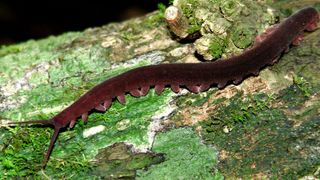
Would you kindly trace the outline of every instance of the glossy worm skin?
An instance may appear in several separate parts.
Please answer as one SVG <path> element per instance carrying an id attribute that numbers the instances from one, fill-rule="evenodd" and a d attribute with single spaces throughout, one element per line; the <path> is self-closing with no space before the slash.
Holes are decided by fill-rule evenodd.
<path id="1" fill-rule="evenodd" d="M 318 12 L 313 8 L 308 7 L 301 10 L 291 16 L 273 28 L 258 42 L 251 48 L 247 50 L 242 54 L 226 60 L 206 63 L 174 64 L 167 64 L 153 65 L 137 68 L 124 73 L 109 79 L 94 87 L 71 105 L 49 120 L 39 120 L 19 122 L 12 122 L 8 124 L 26 124 L 35 123 L 50 124 L 54 126 L 54 134 L 51 140 L 43 165 L 45 166 L 47 162 L 60 129 L 67 126 L 73 127 L 78 117 L 82 117 L 85 122 L 87 120 L 88 112 L 93 109 L 101 111 L 106 111 L 112 103 L 112 99 L 117 98 L 121 103 L 125 103 L 124 95 L 129 92 L 134 96 L 142 96 L 147 94 L 150 87 L 154 87 L 156 91 L 159 95 L 165 86 L 170 86 L 174 92 L 178 92 L 181 86 L 188 88 L 192 92 L 196 93 L 207 90 L 211 85 L 217 85 L 220 89 L 225 87 L 229 83 L 239 84 L 245 77 L 258 74 L 260 69 L 268 65 L 272 65 L 276 60 L 289 46 L 292 43 L 296 44 L 304 30 L 310 31 L 316 28 L 316 24 L 319 20 Z"/>

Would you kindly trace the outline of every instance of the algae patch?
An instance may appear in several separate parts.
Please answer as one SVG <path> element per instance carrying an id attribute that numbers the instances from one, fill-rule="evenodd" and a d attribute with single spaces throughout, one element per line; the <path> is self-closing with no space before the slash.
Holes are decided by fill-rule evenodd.
<path id="1" fill-rule="evenodd" d="M 216 150 L 212 148 L 205 145 L 200 142 L 200 139 L 191 128 L 180 128 L 157 134 L 152 151 L 165 154 L 165 161 L 159 164 L 152 166 L 147 170 L 139 170 L 137 174 L 137 179 L 155 179 L 161 177 L 164 179 L 171 179 L 173 176 L 177 179 L 222 179 L 222 176 L 213 168 L 217 162 L 217 155 Z"/>
<path id="2" fill-rule="evenodd" d="M 137 169 L 145 168 L 152 164 L 156 164 L 161 163 L 164 159 L 163 154 L 149 153 L 139 153 L 135 154 L 132 150 L 132 146 L 128 146 L 123 143 L 117 143 L 109 147 L 101 150 L 96 157 L 97 159 L 95 163 L 94 163 L 96 167 L 93 166 L 91 174 L 99 177 L 105 179 L 124 178 L 133 179 L 136 173 Z"/>

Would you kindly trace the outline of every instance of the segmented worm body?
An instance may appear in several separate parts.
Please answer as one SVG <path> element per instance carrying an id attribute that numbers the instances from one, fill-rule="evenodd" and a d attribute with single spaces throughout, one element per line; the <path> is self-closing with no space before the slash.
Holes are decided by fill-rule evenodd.
<path id="1" fill-rule="evenodd" d="M 216 85 L 220 89 L 225 87 L 229 83 L 239 84 L 245 77 L 252 75 L 257 75 L 262 68 L 268 65 L 272 65 L 289 46 L 291 44 L 297 44 L 301 39 L 301 34 L 305 30 L 311 31 L 315 28 L 319 18 L 318 12 L 312 8 L 304 8 L 269 30 L 264 34 L 259 36 L 257 41 L 253 47 L 248 49 L 241 55 L 232 57 L 228 59 L 205 63 L 173 64 L 167 64 L 153 65 L 137 68 L 124 73 L 109 79 L 96 86 L 82 96 L 71 105 L 49 120 L 38 120 L 19 122 L 13 122 L 9 124 L 24 124 L 35 123 L 50 124 L 54 126 L 54 133 L 44 160 L 44 165 L 47 163 L 55 141 L 59 133 L 60 129 L 67 126 L 73 127 L 77 119 L 80 117 L 86 122 L 88 117 L 88 112 L 94 109 L 101 111 L 106 111 L 112 103 L 113 99 L 117 98 L 120 103 L 125 104 L 125 94 L 128 93 L 137 97 L 146 95 L 152 86 L 159 95 L 165 87 L 170 86 L 174 92 L 179 92 L 180 87 L 184 87 L 195 93 L 207 90 L 209 88 Z"/>

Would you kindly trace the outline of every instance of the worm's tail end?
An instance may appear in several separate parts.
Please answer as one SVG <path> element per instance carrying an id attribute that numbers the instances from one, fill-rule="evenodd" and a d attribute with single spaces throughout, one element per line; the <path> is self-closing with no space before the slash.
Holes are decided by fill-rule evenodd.
<path id="1" fill-rule="evenodd" d="M 44 159 L 42 164 L 42 168 L 45 169 L 47 163 L 50 157 L 50 155 L 51 153 L 56 140 L 59 134 L 59 132 L 61 128 L 62 127 L 57 127 L 57 125 L 54 129 L 54 133 L 51 139 L 50 144 Z"/>

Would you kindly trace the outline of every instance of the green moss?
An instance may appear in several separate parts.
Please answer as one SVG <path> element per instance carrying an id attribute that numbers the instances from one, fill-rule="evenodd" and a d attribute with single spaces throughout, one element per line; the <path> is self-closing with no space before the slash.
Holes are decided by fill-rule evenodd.
<path id="1" fill-rule="evenodd" d="M 230 178 L 252 178 L 256 174 L 264 175 L 265 177 L 290 179 L 304 176 L 313 172 L 316 167 L 320 162 L 319 153 L 314 154 L 313 148 L 320 145 L 318 134 L 320 133 L 319 126 L 320 125 L 319 116 L 316 112 L 320 104 L 316 103 L 312 105 L 313 107 L 302 109 L 303 113 L 295 114 L 289 114 L 293 110 L 290 104 L 300 104 L 296 107 L 300 107 L 305 102 L 298 100 L 302 97 L 305 97 L 302 91 L 297 94 L 291 94 L 299 89 L 294 90 L 289 87 L 285 90 L 273 96 L 268 96 L 264 94 L 254 94 L 243 100 L 243 99 L 236 96 L 230 99 L 229 102 L 219 108 L 217 112 L 211 115 L 211 119 L 205 122 L 200 123 L 203 129 L 202 136 L 207 143 L 216 145 L 224 155 L 219 164 L 219 171 L 226 176 Z M 226 125 L 230 132 L 223 132 L 222 130 Z M 313 157 L 307 157 L 302 154 L 313 154 Z M 276 104 L 280 104 L 280 107 L 272 107 Z M 292 97 L 290 100 L 286 96 Z M 313 135 L 309 136 L 310 131 Z M 286 115 L 283 111 L 287 112 Z"/>
<path id="2" fill-rule="evenodd" d="M 128 42 L 132 41 L 136 39 L 135 37 L 136 37 L 132 32 L 124 31 L 120 33 L 122 34 L 120 35 L 123 40 L 127 42 Z"/>
<path id="3" fill-rule="evenodd" d="M 149 27 L 151 28 L 153 27 L 161 24 L 164 23 L 164 14 L 166 7 L 163 3 L 158 3 L 158 12 L 157 10 L 156 14 L 152 15 L 147 17 L 146 22 L 145 24 Z"/>
<path id="4" fill-rule="evenodd" d="M 245 125 L 247 126 L 238 125 L 230 132 L 232 133 L 222 135 L 213 139 L 216 145 L 226 153 L 225 159 L 221 160 L 219 165 L 219 169 L 226 177 L 236 177 L 249 178 L 256 174 L 263 174 L 278 179 L 291 179 L 304 176 L 312 172 L 315 167 L 320 163 L 320 159 L 317 152 L 314 157 L 306 157 L 302 154 L 312 153 L 313 148 L 320 145 L 320 141 L 316 137 L 319 132 L 318 128 L 320 124 L 319 117 L 314 119 L 310 119 L 305 123 L 301 124 L 301 126 L 294 130 L 294 125 L 292 120 L 288 120 L 279 110 L 272 109 L 274 110 L 267 110 L 261 111 L 257 116 L 257 120 Z M 307 140 L 304 138 L 311 130 L 315 135 Z"/>
<path id="5" fill-rule="evenodd" d="M 200 2 L 196 0 L 186 0 L 184 1 L 180 1 L 180 3 L 179 5 L 185 17 L 187 17 L 187 18 L 189 22 L 189 26 L 187 32 L 188 34 L 192 34 L 200 30 L 202 25 L 203 21 L 196 18 L 195 17 L 194 10 L 199 6 Z"/>
<path id="6" fill-rule="evenodd" d="M 3 57 L 9 54 L 12 54 L 17 53 L 21 51 L 21 46 L 17 45 L 12 45 L 8 46 L 4 45 L 1 45 L 0 50 L 0 57 Z"/>
<path id="7" fill-rule="evenodd" d="M 295 75 L 293 81 L 294 79 L 294 84 L 293 84 L 287 88 L 281 91 L 280 92 L 282 101 L 286 103 L 287 106 L 291 109 L 301 108 L 304 104 L 303 103 L 308 100 L 311 95 L 313 89 L 310 83 L 306 81 L 303 77 L 300 77 Z"/>
<path id="8" fill-rule="evenodd" d="M 221 56 L 224 52 L 226 47 L 226 43 L 225 40 L 215 36 L 215 38 L 211 38 L 211 41 L 209 47 L 209 52 L 215 60 L 216 59 L 221 57 Z"/>
<path id="9" fill-rule="evenodd" d="M 293 79 L 294 84 L 296 85 L 303 94 L 304 96 L 309 97 L 311 94 L 311 84 L 308 82 L 302 77 L 297 76 L 295 75 Z"/>
<path id="10" fill-rule="evenodd" d="M 194 8 L 198 6 L 199 4 L 200 3 L 196 0 L 184 0 L 186 1 L 181 1 L 179 5 L 180 5 L 184 15 L 188 18 L 192 17 L 193 15 L 194 17 Z"/>
<path id="11" fill-rule="evenodd" d="M 189 26 L 187 32 L 188 34 L 192 34 L 197 32 L 200 31 L 202 23 L 204 22 L 199 20 L 198 20 L 195 18 L 189 18 Z"/>
<path id="12" fill-rule="evenodd" d="M 176 129 L 166 132 L 157 134 L 152 151 L 159 153 L 165 153 L 165 161 L 158 165 L 154 165 L 145 171 L 139 170 L 137 174 L 137 179 L 155 179 L 159 177 L 166 179 L 174 178 L 181 179 L 223 179 L 223 177 L 217 172 L 213 170 L 213 166 L 217 163 L 216 154 L 215 150 L 202 144 L 201 143 L 199 137 L 191 129 L 179 128 L 181 129 Z"/>
<path id="13" fill-rule="evenodd" d="M 166 7 L 163 3 L 158 3 L 157 5 L 158 9 L 160 12 L 160 13 L 164 14 Z"/>
<path id="14" fill-rule="evenodd" d="M 221 134 L 223 128 L 227 128 L 230 129 L 234 128 L 238 124 L 244 124 L 249 123 L 256 120 L 256 118 L 260 111 L 264 110 L 269 109 L 270 104 L 273 97 L 262 94 L 251 95 L 245 99 L 239 98 L 243 95 L 238 94 L 230 99 L 230 103 L 223 107 L 219 108 L 219 110 L 209 115 L 211 118 L 207 121 L 201 122 L 201 126 L 205 128 L 204 132 L 210 132 L 207 140 L 211 141 L 210 139 L 215 137 L 215 134 L 210 134 L 212 132 L 220 132 Z"/>
<path id="15" fill-rule="evenodd" d="M 239 10 L 241 10 L 241 8 L 240 3 L 236 0 L 227 0 L 225 1 L 220 1 L 220 9 L 222 13 L 226 16 L 230 17 L 235 16 L 239 16 L 240 14 L 239 15 Z"/>
<path id="16" fill-rule="evenodd" d="M 255 32 L 253 28 L 249 28 L 248 26 L 241 25 L 239 26 L 234 26 L 235 29 L 234 29 L 231 37 L 233 44 L 239 48 L 243 49 L 248 47 L 253 41 L 254 36 L 255 36 L 254 32 Z"/>
<path id="17" fill-rule="evenodd" d="M 213 89 L 213 88 L 207 91 L 208 92 L 203 92 L 200 94 L 189 93 L 185 95 L 178 98 L 176 104 L 179 108 L 186 108 L 191 106 L 192 107 L 197 107 L 201 106 L 206 102 L 208 102 L 208 100 L 211 96 L 211 95 L 217 91 L 217 89 Z"/>
<path id="18" fill-rule="evenodd" d="M 4 178 L 13 177 L 18 177 L 34 175 L 34 172 L 41 169 L 41 161 L 43 158 L 43 152 L 46 150 L 43 144 L 47 144 L 49 138 L 52 131 L 51 129 L 45 128 L 39 129 L 23 127 L 23 130 L 20 128 L 9 129 L 9 135 L 3 138 L 2 141 L 4 147 L 0 153 L 0 170 L 0 177 Z M 11 146 L 7 146 L 9 142 Z M 31 167 L 30 164 L 34 164 Z"/>

